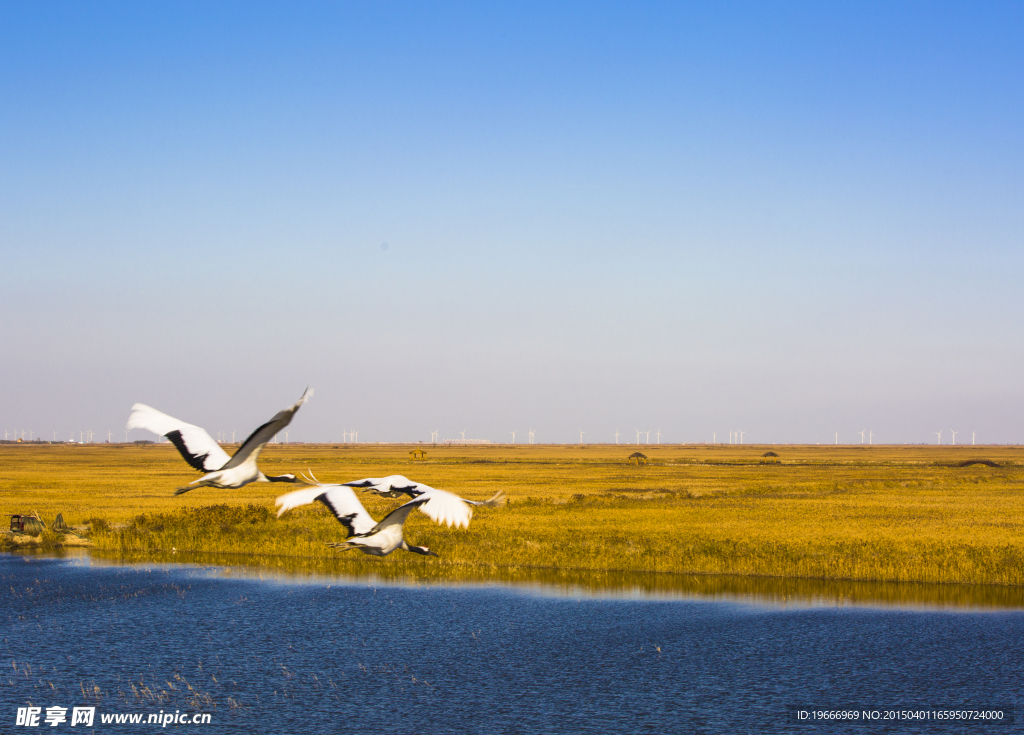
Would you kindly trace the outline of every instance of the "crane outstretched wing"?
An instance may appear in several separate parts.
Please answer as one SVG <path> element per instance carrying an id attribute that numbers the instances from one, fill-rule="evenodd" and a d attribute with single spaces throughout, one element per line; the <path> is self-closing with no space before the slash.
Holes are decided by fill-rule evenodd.
<path id="1" fill-rule="evenodd" d="M 462 527 L 468 528 L 473 512 L 471 507 L 461 498 L 453 493 L 428 487 L 423 493 L 399 508 L 412 507 L 417 507 L 432 520 L 437 523 L 457 528 Z"/>
<path id="2" fill-rule="evenodd" d="M 446 491 L 429 488 L 427 490 L 390 513 L 370 530 L 369 534 L 376 533 L 388 526 L 404 524 L 410 511 L 417 508 L 437 523 L 457 528 L 462 527 L 468 528 L 472 513 L 472 508 L 460 497 Z"/>
<path id="3" fill-rule="evenodd" d="M 133 405 L 126 429 L 144 429 L 165 437 L 172 442 L 189 465 L 202 472 L 210 472 L 224 468 L 231 458 L 204 429 L 181 421 L 144 404 L 138 403 Z"/>
<path id="4" fill-rule="evenodd" d="M 318 485 L 298 490 L 279 496 L 274 503 L 278 506 L 278 518 L 291 509 L 318 501 L 324 504 L 347 530 L 349 536 L 366 534 L 375 527 L 376 523 L 364 508 L 351 488 L 339 485 Z"/>
<path id="5" fill-rule="evenodd" d="M 270 420 L 259 427 L 250 434 L 223 468 L 229 469 L 240 465 L 251 458 L 255 460 L 265 444 L 275 435 L 288 426 L 295 414 L 304 403 L 313 395 L 313 391 L 307 388 L 300 399 L 294 404 L 287 408 L 280 411 Z"/>
<path id="6" fill-rule="evenodd" d="M 423 505 L 428 501 L 417 498 L 400 506 L 388 514 L 368 532 L 364 535 L 372 535 L 390 526 L 399 525 L 404 525 L 409 513 L 415 508 Z"/>

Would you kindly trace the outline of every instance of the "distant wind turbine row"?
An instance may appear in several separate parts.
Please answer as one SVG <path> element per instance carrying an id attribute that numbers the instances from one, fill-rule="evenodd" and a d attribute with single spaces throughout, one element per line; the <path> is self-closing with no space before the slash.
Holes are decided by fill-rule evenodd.
<path id="1" fill-rule="evenodd" d="M 5 429 L 3 433 L 3 441 L 36 441 L 41 440 L 33 429 L 11 432 Z M 70 443 L 95 443 L 96 432 L 90 429 L 70 431 Z M 656 443 L 660 445 L 663 433 L 659 429 L 655 431 L 635 429 L 635 442 L 638 446 L 643 443 L 650 444 L 650 437 L 653 432 L 656 438 Z M 949 429 L 931 432 L 936 435 L 936 444 L 941 445 L 944 434 L 948 431 L 950 435 L 949 444 L 956 445 L 956 436 L 964 432 Z M 216 444 L 227 444 L 229 433 L 231 445 L 236 443 L 236 431 L 218 431 Z M 730 444 L 743 444 L 747 430 L 733 430 L 728 432 Z M 859 443 L 873 445 L 873 428 L 853 432 L 859 436 Z M 342 443 L 357 443 L 360 431 L 345 429 L 342 433 Z M 482 439 L 472 439 L 467 441 L 465 429 L 459 432 L 462 443 L 478 443 L 489 441 Z M 440 430 L 429 430 L 431 443 L 439 443 Z M 528 443 L 534 445 L 537 432 L 532 428 L 527 431 Z M 613 435 L 615 444 L 620 444 L 620 438 L 624 436 L 617 428 Z M 584 429 L 579 429 L 579 443 L 583 445 L 587 433 Z M 511 443 L 515 444 L 519 430 L 509 431 Z M 124 432 L 124 443 L 130 442 L 129 434 L 133 427 L 129 426 Z M 281 430 L 285 443 L 290 442 L 290 431 Z M 108 444 L 113 442 L 114 432 L 108 430 L 106 437 Z M 976 445 L 977 430 L 971 432 L 971 445 Z M 834 432 L 834 445 L 840 445 L 839 432 Z M 274 434 L 269 443 L 279 443 L 279 434 Z M 54 428 L 52 442 L 58 442 L 58 433 Z M 717 432 L 712 432 L 712 444 L 717 444 Z M 450 444 L 455 440 L 444 440 Z"/>
<path id="2" fill-rule="evenodd" d="M 956 444 L 955 440 L 956 436 L 959 432 L 949 429 L 951 436 L 951 446 Z M 942 434 L 945 430 L 944 429 L 933 433 L 935 433 L 937 437 L 937 444 L 941 444 L 941 440 Z M 976 444 L 976 431 L 971 431 L 972 440 L 971 444 L 974 445 Z"/>
<path id="3" fill-rule="evenodd" d="M 656 444 L 660 445 L 663 432 L 659 431 L 634 429 L 636 445 L 650 444 L 650 437 L 652 433 L 656 436 Z M 874 429 L 869 429 L 854 431 L 860 438 L 860 444 L 873 445 Z M 728 444 L 743 444 L 747 430 L 733 430 L 728 432 L 729 436 Z M 620 444 L 620 439 L 623 435 L 617 428 L 612 436 L 615 444 Z M 535 430 L 531 429 L 527 432 L 529 445 L 535 443 Z M 430 434 L 432 443 L 438 443 L 439 430 L 431 430 Z M 579 443 L 584 444 L 587 431 L 579 429 Z M 516 443 L 516 437 L 519 431 L 509 431 L 512 445 Z M 949 429 L 952 436 L 951 444 L 955 445 L 955 437 L 959 432 Z M 462 443 L 466 443 L 466 430 L 461 430 L 460 434 Z M 839 432 L 834 432 L 834 444 L 839 445 Z M 717 432 L 712 432 L 712 444 L 717 444 Z M 976 431 L 971 433 L 972 439 L 971 445 L 976 444 Z M 943 432 L 935 432 L 938 438 L 937 443 L 941 444 L 941 436 Z M 481 440 L 472 440 L 474 443 Z"/>

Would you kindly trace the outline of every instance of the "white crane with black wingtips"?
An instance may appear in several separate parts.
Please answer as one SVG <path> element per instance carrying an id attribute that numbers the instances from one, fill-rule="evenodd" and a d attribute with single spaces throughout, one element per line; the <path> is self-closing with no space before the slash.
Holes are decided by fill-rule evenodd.
<path id="1" fill-rule="evenodd" d="M 378 523 L 366 511 L 351 488 L 344 485 L 319 485 L 294 491 L 278 497 L 275 502 L 278 507 L 278 518 L 291 509 L 318 501 L 324 504 L 347 530 L 347 540 L 339 543 L 329 543 L 328 546 L 346 551 L 352 548 L 373 556 L 385 556 L 398 549 L 420 554 L 438 556 L 426 547 L 410 545 L 404 539 L 403 526 L 412 508 L 418 508 L 436 522 L 456 527 L 468 527 L 473 510 L 461 498 L 445 491 L 432 489 L 398 507 Z"/>
<path id="2" fill-rule="evenodd" d="M 253 431 L 232 456 L 228 455 L 203 428 L 180 421 L 142 403 L 134 404 L 127 425 L 128 430 L 139 428 L 164 436 L 177 448 L 186 462 L 196 469 L 207 474 L 186 486 L 177 489 L 175 495 L 200 487 L 238 488 L 252 482 L 302 482 L 292 474 L 268 476 L 259 470 L 257 463 L 260 452 L 268 441 L 278 432 L 288 426 L 297 411 L 314 393 L 308 388 L 295 404 L 279 412 L 271 419 Z"/>
<path id="3" fill-rule="evenodd" d="M 397 498 L 403 495 L 407 495 L 412 498 L 416 498 L 431 492 L 451 494 L 411 480 L 402 475 L 393 475 L 382 478 L 370 478 L 344 483 L 343 486 L 361 489 L 365 492 L 373 492 L 382 497 Z M 472 506 L 487 507 L 496 507 L 502 505 L 506 499 L 503 491 L 499 490 L 493 497 L 486 501 L 476 501 L 460 498 L 458 499 Z"/>

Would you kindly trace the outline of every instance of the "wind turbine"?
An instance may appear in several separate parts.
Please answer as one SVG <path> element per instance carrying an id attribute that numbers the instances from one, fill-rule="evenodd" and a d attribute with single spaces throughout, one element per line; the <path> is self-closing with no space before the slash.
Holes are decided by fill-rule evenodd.
<path id="1" fill-rule="evenodd" d="M 286 436 L 285 443 L 289 443 L 289 431 L 284 431 L 284 432 Z"/>
<path id="2" fill-rule="evenodd" d="M 56 431 L 54 428 L 53 433 L 53 441 L 56 442 Z"/>
<path id="3" fill-rule="evenodd" d="M 659 429 L 656 433 L 657 440 L 657 444 L 661 445 L 660 444 L 660 439 L 661 433 Z"/>
<path id="4" fill-rule="evenodd" d="M 636 444 L 639 445 L 640 443 L 640 433 L 641 433 L 637 428 L 636 433 Z"/>
<path id="5" fill-rule="evenodd" d="M 515 442 L 515 436 L 516 432 L 515 431 L 511 431 L 513 432 L 510 432 L 512 436 L 512 444 L 516 443 Z"/>
<path id="6" fill-rule="evenodd" d="M 713 432 L 713 444 L 715 444 L 717 443 L 716 438 L 716 434 L 717 433 Z"/>
<path id="7" fill-rule="evenodd" d="M 950 430 L 952 434 L 952 440 L 951 444 L 954 445 L 955 445 L 955 435 L 960 432 L 956 432 L 951 429 Z"/>
<path id="8" fill-rule="evenodd" d="M 465 430 L 463 430 L 459 433 L 461 433 L 461 437 L 463 445 L 465 442 Z"/>
<path id="9" fill-rule="evenodd" d="M 646 438 L 645 443 L 649 445 L 649 440 L 650 430 L 646 430 L 644 433 L 646 434 Z"/>
<path id="10" fill-rule="evenodd" d="M 535 431 L 532 429 L 528 430 L 529 444 L 533 445 L 534 443 Z"/>
<path id="11" fill-rule="evenodd" d="M 943 430 L 938 431 L 940 432 L 933 432 L 937 434 L 937 444 L 941 444 L 941 435 L 943 431 Z"/>
<path id="12" fill-rule="evenodd" d="M 584 443 L 583 440 L 584 431 L 582 430 L 580 430 L 580 443 L 581 445 Z"/>
<path id="13" fill-rule="evenodd" d="M 439 432 L 439 430 L 433 430 L 431 431 L 432 443 L 436 444 Z"/>
<path id="14" fill-rule="evenodd" d="M 836 432 L 835 435 L 835 444 L 838 445 L 838 432 Z"/>
<path id="15" fill-rule="evenodd" d="M 34 430 L 29 430 L 29 440 L 31 441 L 33 440 L 33 436 Z"/>
<path id="16" fill-rule="evenodd" d="M 236 443 L 235 442 L 235 436 L 236 432 L 234 431 L 232 431 L 232 444 Z"/>
<path id="17" fill-rule="evenodd" d="M 975 445 L 975 437 L 976 431 L 972 431 L 972 445 Z"/>
<path id="18" fill-rule="evenodd" d="M 744 430 L 738 430 L 737 433 L 739 437 L 739 443 L 742 444 L 743 442 L 743 434 L 748 433 Z"/>
<path id="19" fill-rule="evenodd" d="M 869 430 L 868 434 L 869 438 L 869 445 L 873 444 L 873 430 Z"/>
<path id="20" fill-rule="evenodd" d="M 618 440 L 619 438 L 620 434 L 617 429 L 615 433 L 615 442 L 618 446 L 619 442 Z M 6 439 L 6 434 L 5 437 Z"/>
<path id="21" fill-rule="evenodd" d="M 359 432 L 357 431 L 351 431 L 350 434 L 350 439 L 353 443 L 357 443 L 358 441 L 358 436 Z"/>
<path id="22" fill-rule="evenodd" d="M 866 432 L 866 430 L 862 430 L 864 431 L 857 432 L 861 435 L 861 444 L 865 443 L 864 442 L 864 436 Z"/>
<path id="23" fill-rule="evenodd" d="M 108 428 L 108 442 L 109 444 L 112 437 L 112 433 Z"/>

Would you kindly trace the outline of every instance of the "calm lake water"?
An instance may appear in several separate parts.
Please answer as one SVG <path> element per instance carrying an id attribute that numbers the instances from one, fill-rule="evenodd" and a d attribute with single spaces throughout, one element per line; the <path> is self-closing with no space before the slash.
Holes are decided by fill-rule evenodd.
<path id="1" fill-rule="evenodd" d="M 662 594 L 565 592 L 554 587 L 402 585 L 324 577 L 299 580 L 237 576 L 219 567 L 105 564 L 88 558 L 62 559 L 0 554 L 0 629 L 7 661 L 0 662 L 0 732 L 157 732 L 161 725 L 145 723 L 147 716 L 210 714 L 210 724 L 167 725 L 170 731 L 206 733 L 501 733 L 1022 732 L 1021 719 L 1011 721 L 1024 685 L 1024 611 L 1004 607 L 852 606 L 818 596 L 782 602 L 768 595 L 737 598 Z M 826 708 L 858 711 L 1003 710 L 1003 722 L 958 723 L 909 721 L 799 722 L 796 709 Z M 73 707 L 95 706 L 94 728 L 70 727 Z M 16 726 L 17 709 L 41 707 L 39 728 Z M 142 714 L 143 724 L 104 725 L 102 715 Z M 46 707 L 68 707 L 67 721 L 51 728 L 45 724 Z"/>

